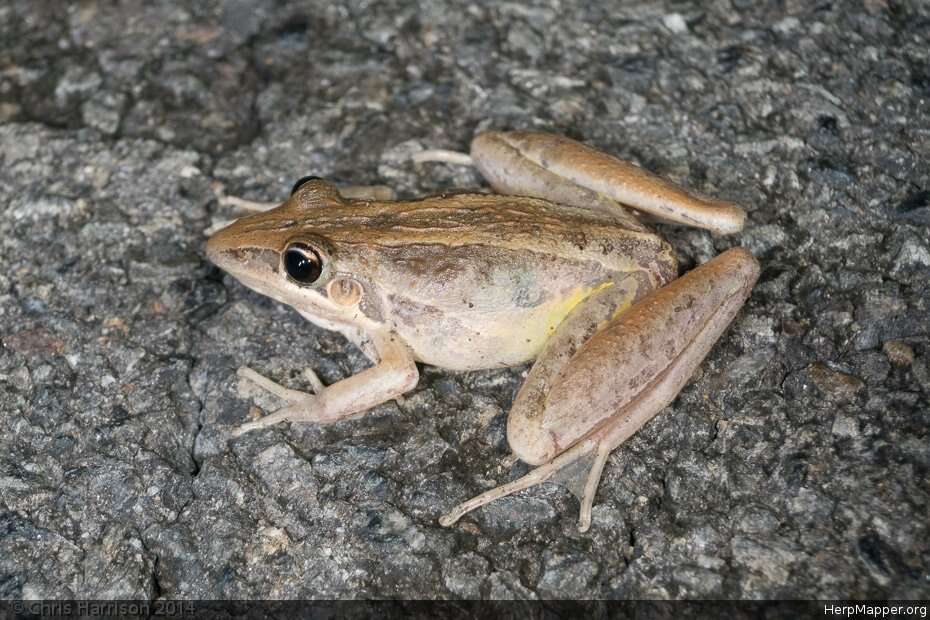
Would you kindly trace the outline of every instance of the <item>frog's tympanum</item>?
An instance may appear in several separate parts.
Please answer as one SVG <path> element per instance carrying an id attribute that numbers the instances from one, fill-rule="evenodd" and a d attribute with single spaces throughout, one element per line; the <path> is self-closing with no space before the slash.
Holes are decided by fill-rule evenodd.
<path id="1" fill-rule="evenodd" d="M 522 478 L 486 492 L 458 506 L 440 520 L 446 526 L 485 503 L 543 481 L 570 464 L 586 458 L 579 527 L 587 530 L 598 482 L 609 453 L 670 404 L 747 299 L 760 271 L 756 260 L 744 248 L 731 249 L 679 278 L 673 249 L 633 214 L 633 209 L 662 221 L 699 227 L 723 234 L 742 230 L 745 212 L 731 204 L 696 196 L 640 168 L 563 137 L 527 132 L 479 134 L 472 142 L 470 160 L 498 193 L 458 193 L 408 201 L 376 200 L 358 191 L 342 192 L 326 180 L 309 177 L 298 183 L 288 200 L 276 207 L 237 220 L 208 239 L 208 258 L 246 286 L 290 306 L 311 322 L 344 335 L 373 361 L 374 367 L 325 387 L 314 376 L 315 393 L 295 392 L 243 367 L 238 374 L 288 402 L 282 409 L 238 427 L 237 434 L 283 422 L 332 423 L 412 391 L 418 380 L 417 362 L 459 371 L 512 366 L 536 359 L 510 410 L 506 436 L 516 456 L 537 468 Z"/>

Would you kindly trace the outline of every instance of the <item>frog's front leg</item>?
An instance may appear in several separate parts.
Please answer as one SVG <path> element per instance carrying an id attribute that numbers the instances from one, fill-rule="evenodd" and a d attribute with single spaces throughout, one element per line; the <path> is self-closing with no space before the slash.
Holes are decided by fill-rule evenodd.
<path id="1" fill-rule="evenodd" d="M 542 482 L 574 461 L 593 453 L 595 458 L 585 480 L 579 523 L 582 532 L 589 527 L 594 496 L 607 456 L 674 399 L 749 296 L 760 269 L 750 252 L 738 247 L 724 253 L 638 301 L 608 322 L 577 348 L 578 342 L 597 325 L 603 325 L 604 311 L 617 301 L 608 299 L 609 289 L 599 296 L 593 296 L 567 317 L 535 364 L 516 399 L 508 419 L 508 440 L 517 457 L 538 467 L 523 478 L 487 492 L 461 504 L 440 520 L 448 526 L 467 512 L 503 496 Z"/>
<path id="2" fill-rule="evenodd" d="M 301 422 L 330 423 L 354 414 L 359 413 L 400 396 L 416 386 L 418 379 L 418 371 L 409 348 L 393 332 L 373 333 L 362 348 L 376 361 L 376 365 L 357 374 L 325 387 L 313 373 L 309 378 L 314 387 L 315 393 L 308 393 L 290 389 L 280 385 L 248 368 L 239 368 L 238 376 L 251 381 L 290 404 L 255 421 L 243 424 L 233 431 L 233 436 L 286 421 Z"/>

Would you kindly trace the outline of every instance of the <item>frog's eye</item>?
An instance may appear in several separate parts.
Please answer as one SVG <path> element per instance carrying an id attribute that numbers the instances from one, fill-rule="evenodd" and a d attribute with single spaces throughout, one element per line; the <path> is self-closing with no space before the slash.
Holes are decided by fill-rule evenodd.
<path id="1" fill-rule="evenodd" d="M 317 176 L 304 176 L 297 181 L 294 185 L 291 191 L 291 197 L 305 184 L 311 181 L 316 180 L 323 180 Z"/>
<path id="2" fill-rule="evenodd" d="M 283 258 L 284 267 L 289 277 L 299 284 L 306 285 L 314 283 L 321 275 L 323 266 L 320 254 L 307 244 L 295 243 L 286 248 Z"/>

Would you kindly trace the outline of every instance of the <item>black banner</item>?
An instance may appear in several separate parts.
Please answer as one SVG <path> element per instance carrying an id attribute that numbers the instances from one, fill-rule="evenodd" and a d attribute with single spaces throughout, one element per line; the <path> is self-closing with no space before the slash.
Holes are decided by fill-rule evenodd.
<path id="1" fill-rule="evenodd" d="M 721 618 L 728 620 L 747 618 L 779 619 L 818 618 L 869 619 L 875 618 L 927 619 L 928 601 L 198 601 L 176 600 L 133 601 L 79 600 L 12 600 L 0 602 L 0 620 L 44 618 L 194 618 L 221 619 L 254 618 L 304 618 L 318 620 L 342 618 L 410 618 L 462 620 L 476 618 L 555 620 L 570 618 L 655 620 L 691 618 Z"/>

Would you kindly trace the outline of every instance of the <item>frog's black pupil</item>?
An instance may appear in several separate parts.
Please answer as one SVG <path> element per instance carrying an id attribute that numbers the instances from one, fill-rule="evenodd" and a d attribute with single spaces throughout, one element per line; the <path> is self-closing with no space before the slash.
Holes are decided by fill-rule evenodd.
<path id="1" fill-rule="evenodd" d="M 292 247 L 287 250 L 285 254 L 285 268 L 289 276 L 294 280 L 302 284 L 309 284 L 314 282 L 320 277 L 322 270 L 322 263 L 318 254 L 309 248 L 304 248 Z"/>
<path id="2" fill-rule="evenodd" d="M 315 176 L 304 176 L 297 181 L 292 188 L 291 195 L 295 194 L 303 185 L 310 181 L 317 180 L 323 180 L 319 177 Z"/>

